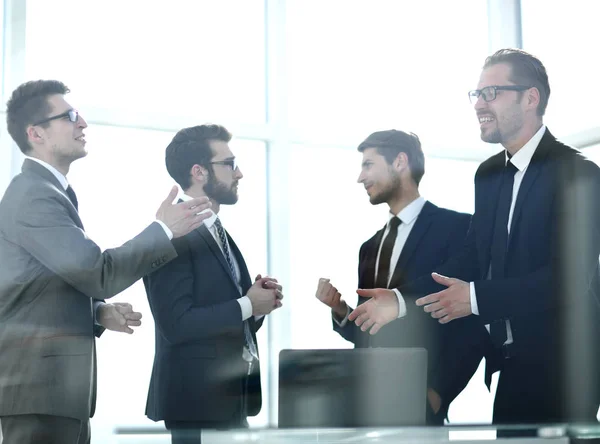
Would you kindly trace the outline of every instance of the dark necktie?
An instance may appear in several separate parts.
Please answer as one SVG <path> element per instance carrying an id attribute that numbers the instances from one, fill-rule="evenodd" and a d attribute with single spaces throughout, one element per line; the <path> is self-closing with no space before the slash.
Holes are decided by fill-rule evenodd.
<path id="1" fill-rule="evenodd" d="M 498 197 L 497 208 L 491 250 L 491 275 L 492 279 L 502 279 L 505 277 L 506 257 L 508 246 L 508 221 L 512 198 L 514 178 L 517 168 L 509 160 L 504 169 L 502 175 L 502 180 Z M 492 341 L 496 347 L 500 347 L 507 341 L 507 332 L 505 320 L 499 320 L 490 324 L 490 334 Z"/>
<path id="2" fill-rule="evenodd" d="M 388 234 L 385 238 L 381 249 L 377 272 L 377 276 L 375 284 L 375 288 L 387 288 L 389 277 L 392 252 L 395 244 L 398 231 L 398 227 L 402 221 L 397 217 L 393 217 L 389 222 L 389 226 L 390 228 Z"/>
<path id="3" fill-rule="evenodd" d="M 229 267 L 230 272 L 237 285 L 239 280 L 237 276 L 233 262 L 230 253 L 225 231 L 218 216 L 215 221 L 215 225 L 223 250 L 225 258 Z M 249 320 L 243 321 L 244 329 L 245 343 L 246 347 L 254 359 L 258 359 L 258 354 L 256 345 L 250 329 Z"/>
<path id="4" fill-rule="evenodd" d="M 77 211 L 78 209 L 78 201 L 75 193 L 72 187 L 69 185 L 66 190 L 66 192 L 71 201 L 74 206 Z"/>

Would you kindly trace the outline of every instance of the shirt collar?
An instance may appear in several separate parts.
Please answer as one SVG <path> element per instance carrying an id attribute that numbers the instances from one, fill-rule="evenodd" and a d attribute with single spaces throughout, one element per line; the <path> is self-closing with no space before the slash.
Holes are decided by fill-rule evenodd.
<path id="1" fill-rule="evenodd" d="M 536 133 L 516 154 L 509 159 L 507 150 L 505 152 L 505 156 L 506 162 L 510 161 L 520 172 L 524 171 L 528 166 L 544 134 L 546 129 L 545 125 L 542 125 L 540 129 Z"/>
<path id="2" fill-rule="evenodd" d="M 61 173 L 55 168 L 51 165 L 41 160 L 34 157 L 26 156 L 29 159 L 36 162 L 44 167 L 50 171 L 56 178 L 64 189 L 65 190 L 68 188 L 69 184 L 65 176 Z"/>
<path id="3" fill-rule="evenodd" d="M 396 215 L 390 212 L 388 222 L 394 217 L 398 217 L 404 224 L 410 224 L 417 218 L 426 202 L 426 201 L 421 195 L 409 204 Z"/>
<path id="4" fill-rule="evenodd" d="M 207 209 L 202 212 L 210 212 L 211 216 L 203 221 L 203 222 L 207 227 L 207 228 L 211 229 L 214 224 L 215 223 L 218 216 L 218 215 L 211 210 Z M 179 197 L 184 201 L 188 201 L 194 198 L 186 194 L 183 194 Z"/>

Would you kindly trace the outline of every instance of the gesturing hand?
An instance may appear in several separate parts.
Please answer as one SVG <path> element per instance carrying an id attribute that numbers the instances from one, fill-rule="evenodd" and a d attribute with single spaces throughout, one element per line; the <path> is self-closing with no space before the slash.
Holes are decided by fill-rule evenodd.
<path id="1" fill-rule="evenodd" d="M 357 292 L 360 296 L 371 298 L 370 300 L 357 306 L 350 315 L 348 319 L 355 322 L 357 326 L 361 327 L 362 332 L 370 329 L 369 333 L 372 335 L 376 334 L 383 326 L 398 318 L 399 310 L 399 303 L 395 291 L 379 288 L 377 289 L 358 289 Z"/>
<path id="2" fill-rule="evenodd" d="M 432 272 L 432 277 L 437 283 L 447 286 L 447 288 L 439 292 L 431 294 L 416 300 L 416 306 L 424 306 L 424 311 L 431 314 L 432 318 L 439 319 L 440 323 L 444 324 L 456 319 L 464 317 L 472 314 L 472 309 L 470 299 L 470 284 L 461 280 L 447 277 Z"/>
<path id="3" fill-rule="evenodd" d="M 199 227 L 204 220 L 211 216 L 211 212 L 203 212 L 211 207 L 208 197 L 201 197 L 182 202 L 175 204 L 173 202 L 177 195 L 178 190 L 175 185 L 165 200 L 163 201 L 156 214 L 156 218 L 165 224 L 171 230 L 174 238 L 186 235 L 190 232 Z"/>
<path id="4" fill-rule="evenodd" d="M 109 330 L 131 334 L 135 331 L 130 327 L 136 327 L 141 325 L 142 314 L 138 312 L 134 312 L 131 304 L 115 302 L 116 303 L 106 303 L 98 306 L 96 313 L 97 317 L 96 322 Z"/>

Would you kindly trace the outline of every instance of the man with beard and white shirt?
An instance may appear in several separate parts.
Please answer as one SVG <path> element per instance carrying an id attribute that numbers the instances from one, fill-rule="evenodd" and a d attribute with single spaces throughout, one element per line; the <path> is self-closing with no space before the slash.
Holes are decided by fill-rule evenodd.
<path id="1" fill-rule="evenodd" d="M 259 276 L 252 282 L 241 252 L 223 226 L 218 216 L 221 205 L 236 204 L 238 182 L 243 176 L 228 145 L 232 135 L 223 127 L 218 125 L 202 125 L 180 130 L 166 149 L 166 168 L 185 193 L 184 200 L 205 196 L 211 200 L 212 214 L 201 227 L 173 243 L 179 256 L 169 264 L 143 279 L 156 326 L 155 337 L 155 356 L 145 415 L 155 421 L 163 420 L 171 433 L 173 444 L 201 443 L 201 429 L 222 429 L 247 427 L 246 417 L 257 415 L 261 407 L 261 391 L 256 332 L 261 326 L 265 316 L 281 305 L 281 286 L 273 279 Z"/>

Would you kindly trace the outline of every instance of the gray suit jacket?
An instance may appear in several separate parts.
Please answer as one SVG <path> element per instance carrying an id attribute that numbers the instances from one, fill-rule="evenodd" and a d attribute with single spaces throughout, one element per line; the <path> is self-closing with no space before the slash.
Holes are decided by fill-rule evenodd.
<path id="1" fill-rule="evenodd" d="M 95 335 L 101 334 L 101 329 L 94 329 L 93 301 L 112 297 L 127 288 L 143 276 L 176 257 L 176 251 L 158 223 L 153 223 L 137 236 L 120 247 L 103 251 L 85 233 L 77 211 L 53 174 L 41 165 L 31 160 L 25 160 L 21 173 L 13 179 L 0 202 L 0 416 L 23 414 L 47 414 L 86 420 L 93 413 L 95 401 Z"/>

